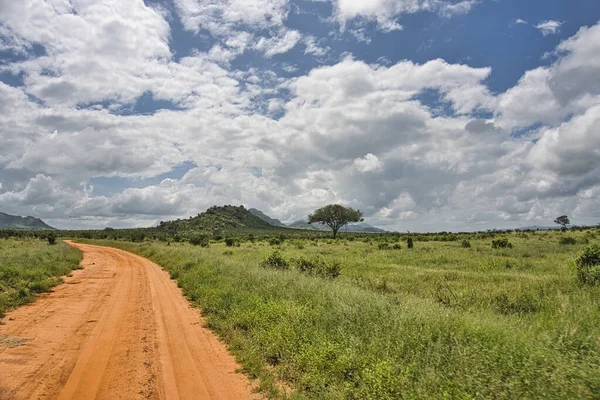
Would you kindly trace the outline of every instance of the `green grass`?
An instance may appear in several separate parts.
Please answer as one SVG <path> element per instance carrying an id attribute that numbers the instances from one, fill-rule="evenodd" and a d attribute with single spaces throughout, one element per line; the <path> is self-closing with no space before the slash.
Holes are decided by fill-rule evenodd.
<path id="1" fill-rule="evenodd" d="M 514 249 L 491 249 L 491 239 L 471 239 L 472 248 L 463 248 L 460 242 L 415 242 L 414 249 L 379 250 L 375 238 L 372 244 L 364 241 L 286 241 L 282 246 L 272 246 L 264 242 L 244 243 L 239 247 L 225 247 L 221 242 L 204 249 L 186 244 L 104 242 L 148 257 L 163 266 L 184 290 L 185 295 L 201 308 L 209 326 L 223 338 L 250 376 L 257 377 L 264 392 L 273 397 L 328 399 L 551 398 L 600 398 L 600 288 L 580 286 L 576 279 L 574 260 L 585 247 L 582 242 L 599 243 L 594 233 L 569 233 L 581 244 L 559 245 L 560 231 L 507 235 Z M 340 262 L 342 275 L 336 279 L 323 279 L 292 269 L 284 271 L 261 267 L 261 263 L 277 248 L 285 258 L 321 257 L 328 263 Z"/>
<path id="2" fill-rule="evenodd" d="M 47 292 L 54 286 L 61 282 L 61 277 L 79 266 L 81 255 L 80 251 L 61 242 L 53 246 L 48 245 L 47 240 L 33 239 L 1 239 L 0 244 L 0 319 L 7 310 L 32 301 L 37 293 Z"/>

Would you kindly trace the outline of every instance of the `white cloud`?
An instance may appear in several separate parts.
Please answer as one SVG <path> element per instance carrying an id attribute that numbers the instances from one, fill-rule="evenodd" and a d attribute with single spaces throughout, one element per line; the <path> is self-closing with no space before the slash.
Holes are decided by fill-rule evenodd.
<path id="1" fill-rule="evenodd" d="M 397 23 L 396 19 L 404 14 L 411 14 L 424 11 L 431 12 L 436 12 L 446 17 L 468 13 L 478 1 L 476 0 L 467 0 L 455 2 L 444 0 L 332 0 L 334 4 L 336 18 L 343 27 L 349 21 L 356 19 L 363 19 L 376 21 L 382 31 L 386 32 L 403 29 L 401 25 Z"/>
<path id="2" fill-rule="evenodd" d="M 284 53 L 292 49 L 302 39 L 299 31 L 286 29 L 283 24 L 287 18 L 290 6 L 288 0 L 175 0 L 177 12 L 185 28 L 197 34 L 206 31 L 215 38 L 221 41 L 222 45 L 231 48 L 231 57 L 239 55 L 249 46 L 265 52 L 266 57 Z M 265 31 L 269 31 L 268 35 Z"/>
<path id="3" fill-rule="evenodd" d="M 318 42 L 316 38 L 312 36 L 304 38 L 305 50 L 305 54 L 311 54 L 317 57 L 320 57 L 326 55 L 330 51 L 330 47 L 321 47 Z"/>
<path id="4" fill-rule="evenodd" d="M 560 28 L 562 24 L 563 23 L 558 21 L 552 20 L 546 20 L 548 21 L 543 21 L 537 24 L 536 27 L 541 32 L 543 36 L 546 36 L 556 34 L 560 31 Z"/>
<path id="5" fill-rule="evenodd" d="M 550 220 L 560 213 L 571 214 L 578 223 L 599 217 L 597 208 L 600 192 L 597 126 L 600 122 L 600 48 L 600 25 L 584 29 L 557 47 L 553 65 L 528 71 L 513 88 L 496 96 L 485 86 L 491 70 L 433 60 L 422 64 L 406 61 L 378 65 L 347 58 L 288 80 L 267 69 L 231 70 L 230 61 L 247 49 L 258 47 L 268 58 L 302 44 L 306 53 L 320 57 L 328 51 L 318 39 L 284 28 L 288 3 L 281 1 L 265 2 L 260 13 L 243 1 L 180 1 L 176 2 L 187 28 L 220 36 L 211 49 L 174 60 L 169 44 L 170 32 L 164 12 L 145 5 L 142 1 L 110 3 L 112 8 L 81 0 L 49 5 L 48 1 L 2 2 L 4 29 L 0 34 L 6 46 L 28 52 L 33 43 L 44 46 L 47 54 L 3 66 L 5 70 L 26 72 L 22 88 L 0 84 L 0 116 L 3 122 L 0 138 L 0 209 L 19 214 L 36 214 L 64 227 L 69 216 L 86 226 L 150 225 L 159 220 L 194 215 L 214 204 L 247 204 L 287 221 L 303 218 L 315 208 L 334 201 L 364 210 L 369 222 L 398 230 L 465 229 L 511 226 L 522 222 Z M 385 2 L 357 3 L 355 11 L 349 8 L 347 18 L 374 18 L 382 26 L 411 11 L 410 2 Z M 145 115 L 112 115 L 109 110 L 124 110 L 143 93 L 178 104 L 179 110 L 163 110 Z M 472 4 L 416 2 L 415 10 L 456 13 Z M 419 100 L 424 92 L 438 94 L 455 112 L 441 115 Z M 124 189 L 113 187 L 111 193 L 90 187 L 93 178 L 119 177 Z M 154 181 L 182 164 L 193 166 L 185 175 Z M 513 137 L 511 132 L 542 123 L 535 131 Z M 493 119 L 476 118 L 480 110 L 494 111 Z M 103 101 L 107 104 L 85 108 L 80 105 Z M 259 35 L 251 26 L 264 27 Z"/>
<path id="6" fill-rule="evenodd" d="M 600 101 L 600 28 L 600 23 L 589 28 L 583 27 L 577 34 L 561 43 L 554 53 L 560 57 L 549 67 L 542 67 L 526 72 L 517 84 L 505 93 L 500 95 L 497 108 L 498 117 L 498 123 L 508 129 L 523 128 L 538 122 L 550 125 L 560 124 L 569 115 L 582 113 Z"/>
<path id="7" fill-rule="evenodd" d="M 528 22 L 527 21 L 520 18 L 517 18 L 514 23 L 517 24 L 528 24 Z"/>
<path id="8" fill-rule="evenodd" d="M 300 40 L 302 36 L 298 31 L 292 30 L 283 30 L 278 36 L 274 36 L 268 39 L 264 38 L 261 38 L 256 45 L 256 49 L 263 51 L 267 57 L 271 57 L 277 54 L 285 53 L 292 49 Z"/>
<path id="9" fill-rule="evenodd" d="M 358 158 L 354 160 L 354 165 L 357 170 L 361 172 L 373 172 L 382 171 L 384 166 L 383 162 L 380 161 L 377 156 L 370 153 L 363 158 Z"/>
<path id="10" fill-rule="evenodd" d="M 174 0 L 181 19 L 186 29 L 197 32 L 201 30 L 207 30 L 214 36 L 218 37 L 229 36 L 231 31 L 243 30 L 249 27 L 256 29 L 265 29 L 282 27 L 289 11 L 288 0 L 255 0 L 251 1 L 245 0 Z"/>

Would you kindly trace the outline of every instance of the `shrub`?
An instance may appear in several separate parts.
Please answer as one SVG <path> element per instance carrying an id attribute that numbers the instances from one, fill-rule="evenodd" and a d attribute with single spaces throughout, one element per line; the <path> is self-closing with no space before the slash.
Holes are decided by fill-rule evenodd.
<path id="1" fill-rule="evenodd" d="M 583 284 L 592 286 L 600 284 L 600 246 L 596 245 L 593 245 L 584 250 L 584 252 L 576 259 L 577 273 L 578 280 Z"/>
<path id="2" fill-rule="evenodd" d="M 48 244 L 51 245 L 55 245 L 56 243 L 56 238 L 54 234 L 52 233 L 51 233 L 47 236 Z"/>
<path id="3" fill-rule="evenodd" d="M 471 243 L 467 240 L 463 240 L 461 246 L 464 248 L 471 248 Z"/>
<path id="4" fill-rule="evenodd" d="M 396 250 L 400 250 L 402 248 L 400 244 L 399 243 L 395 243 L 394 245 L 393 243 L 392 249 Z"/>
<path id="5" fill-rule="evenodd" d="M 566 237 L 561 237 L 559 240 L 559 244 L 562 245 L 575 245 L 576 243 L 576 239 L 572 237 L 568 236 L 564 236 Z"/>
<path id="6" fill-rule="evenodd" d="M 309 275 L 319 276 L 323 278 L 327 278 L 332 279 L 337 278 L 340 274 L 341 268 L 339 263 L 334 263 L 328 264 L 322 257 L 317 257 L 311 260 L 302 258 L 294 260 L 295 267 L 301 272 L 305 273 Z"/>
<path id="7" fill-rule="evenodd" d="M 276 238 L 272 238 L 270 239 L 269 240 L 269 244 L 274 246 L 276 245 L 280 245 L 281 243 L 280 239 Z"/>
<path id="8" fill-rule="evenodd" d="M 236 239 L 230 238 L 226 238 L 225 241 L 226 246 L 228 247 L 232 247 L 234 246 L 236 241 L 234 240 Z"/>
<path id="9" fill-rule="evenodd" d="M 407 247 L 410 249 L 412 249 L 414 245 L 413 243 L 413 239 L 412 238 L 408 238 L 407 241 Z"/>
<path id="10" fill-rule="evenodd" d="M 499 238 L 501 239 L 496 239 L 492 240 L 492 247 L 493 249 L 506 248 L 513 248 L 513 246 L 511 242 L 506 238 Z"/>
<path id="11" fill-rule="evenodd" d="M 282 256 L 280 252 L 276 250 L 265 260 L 261 264 L 262 267 L 267 268 L 272 268 L 281 270 L 285 270 L 289 268 L 289 262 Z"/>
<path id="12" fill-rule="evenodd" d="M 190 244 L 194 245 L 195 246 L 208 247 L 209 245 L 209 240 L 207 236 L 199 235 L 195 236 L 192 236 L 189 240 Z"/>
<path id="13" fill-rule="evenodd" d="M 389 249 L 389 247 L 388 243 L 379 243 L 378 248 L 380 250 L 385 250 Z"/>

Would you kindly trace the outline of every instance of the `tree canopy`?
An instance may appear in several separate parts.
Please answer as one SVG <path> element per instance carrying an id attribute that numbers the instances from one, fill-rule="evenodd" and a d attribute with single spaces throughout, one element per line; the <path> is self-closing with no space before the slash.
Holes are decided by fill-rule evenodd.
<path id="1" fill-rule="evenodd" d="M 557 217 L 554 221 L 556 224 L 561 225 L 563 229 L 566 229 L 568 227 L 566 226 L 570 224 L 570 221 L 567 215 L 562 215 L 564 216 Z"/>
<path id="2" fill-rule="evenodd" d="M 351 222 L 359 222 L 363 221 L 363 215 L 361 211 L 346 207 L 337 204 L 333 204 L 317 209 L 313 214 L 309 215 L 308 224 L 317 223 L 322 223 L 328 226 L 332 229 L 334 239 L 337 235 L 339 229 Z"/>

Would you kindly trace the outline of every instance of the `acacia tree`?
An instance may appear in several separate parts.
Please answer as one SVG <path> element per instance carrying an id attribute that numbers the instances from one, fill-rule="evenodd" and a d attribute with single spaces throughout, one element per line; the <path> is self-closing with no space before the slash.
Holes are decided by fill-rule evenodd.
<path id="1" fill-rule="evenodd" d="M 330 227 L 333 232 L 333 238 L 335 239 L 340 228 L 352 222 L 359 222 L 363 221 L 363 215 L 361 211 L 346 207 L 337 204 L 333 204 L 317 209 L 313 214 L 309 215 L 308 224 L 317 223 L 322 223 Z"/>
<path id="2" fill-rule="evenodd" d="M 564 215 L 559 217 L 558 217 L 553 221 L 557 224 L 562 226 L 562 230 L 566 230 L 568 225 L 570 224 L 570 220 L 569 220 L 568 216 Z"/>

